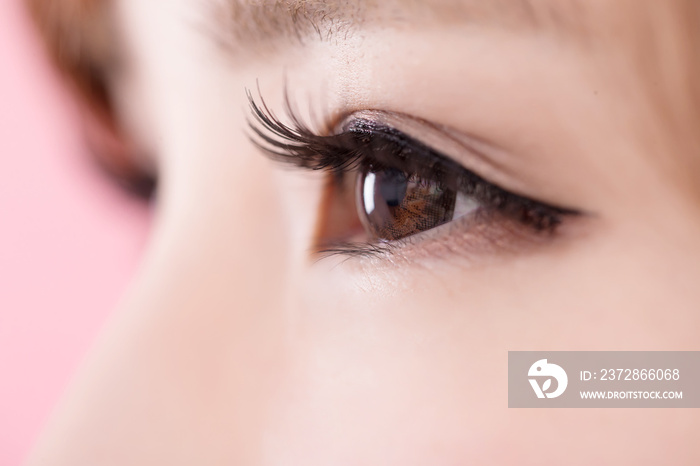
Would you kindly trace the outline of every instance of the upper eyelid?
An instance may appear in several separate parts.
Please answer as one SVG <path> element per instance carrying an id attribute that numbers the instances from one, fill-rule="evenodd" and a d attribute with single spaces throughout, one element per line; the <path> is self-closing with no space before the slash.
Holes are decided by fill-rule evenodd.
<path id="1" fill-rule="evenodd" d="M 414 116 L 394 111 L 374 109 L 345 109 L 314 122 L 315 129 L 308 125 L 299 117 L 295 107 L 292 103 L 286 88 L 284 92 L 284 112 L 291 123 L 286 124 L 272 112 L 263 98 L 258 81 L 256 90 L 261 104 L 258 105 L 250 89 L 246 89 L 246 95 L 253 118 L 274 135 L 288 142 L 310 146 L 321 141 L 327 142 L 342 133 L 349 122 L 360 120 L 371 122 L 378 126 L 395 129 L 414 141 L 420 142 L 423 146 L 430 147 L 447 159 L 462 167 L 466 168 L 465 164 L 459 161 L 460 157 L 449 156 L 452 152 L 469 154 L 472 161 L 471 171 L 488 171 L 489 166 L 499 170 L 498 164 L 494 164 L 493 158 L 484 154 L 486 148 L 492 148 L 495 153 L 500 149 L 493 142 Z M 248 119 L 248 126 L 258 137 L 278 148 L 288 149 L 289 145 L 278 140 L 274 142 Z M 416 138 L 412 133 L 423 132 L 429 128 L 433 134 L 440 136 L 427 141 L 425 137 Z M 254 140 L 253 141 L 257 146 L 275 158 L 282 154 L 271 152 Z M 450 141 L 452 147 L 448 150 L 438 145 L 438 141 Z"/>
<path id="2" fill-rule="evenodd" d="M 272 134 L 266 134 L 248 118 L 248 127 L 264 144 L 250 136 L 251 141 L 267 154 L 276 160 L 286 162 L 291 160 L 278 150 L 294 151 L 303 147 L 310 148 L 314 151 L 320 151 L 323 144 L 342 142 L 342 137 L 349 134 L 347 130 L 350 123 L 364 122 L 366 127 L 381 132 L 386 136 L 396 140 L 400 139 L 407 140 L 426 149 L 424 152 L 436 153 L 440 154 L 440 158 L 448 161 L 461 170 L 471 171 L 453 157 L 447 156 L 440 151 L 435 151 L 426 144 L 385 123 L 378 123 L 383 119 L 396 119 L 413 120 L 422 125 L 437 128 L 437 125 L 393 112 L 375 110 L 347 111 L 330 119 L 320 132 L 314 131 L 297 116 L 286 92 L 285 93 L 285 112 L 291 123 L 286 124 L 270 110 L 258 89 L 261 105 L 257 104 L 250 90 L 246 88 L 246 93 L 254 120 Z M 306 168 L 313 168 L 302 159 L 297 158 L 294 162 Z M 340 127 L 340 133 L 333 130 Z M 396 138 L 396 134 L 401 134 L 400 138 Z M 348 165 L 353 161 L 348 160 Z M 342 166 L 336 168 L 346 168 Z"/>
<path id="3" fill-rule="evenodd" d="M 251 137 L 253 143 L 275 160 L 285 163 L 290 163 L 307 169 L 343 171 L 354 167 L 357 162 L 362 160 L 361 154 L 355 153 L 348 147 L 343 148 L 343 139 L 349 132 L 334 133 L 330 130 L 321 135 L 315 132 L 297 116 L 285 91 L 285 111 L 291 123 L 286 125 L 268 108 L 258 88 L 261 106 L 257 105 L 249 89 L 245 91 L 255 120 L 279 139 L 263 133 L 252 121 L 248 120 L 249 128 L 269 146 L 262 144 Z M 490 192 L 511 200 L 549 209 L 563 215 L 579 215 L 585 213 L 579 210 L 555 205 L 513 192 L 486 178 L 444 153 L 394 127 L 381 122 L 359 117 L 363 115 L 370 115 L 378 119 L 409 121 L 437 129 L 441 135 L 446 136 L 449 130 L 417 118 L 396 113 L 377 110 L 357 110 L 353 112 L 346 112 L 335 119 L 337 128 L 350 129 L 352 123 L 363 122 L 367 128 L 372 128 L 395 140 L 410 141 L 413 148 L 420 148 L 422 153 L 438 159 L 445 165 L 451 165 L 454 169 L 451 175 L 461 175 L 473 184 L 477 183 L 489 187 Z M 324 157 L 330 147 L 347 151 L 344 157 Z M 457 141 L 452 135 L 449 139 Z"/>
<path id="4" fill-rule="evenodd" d="M 423 153 L 439 159 L 443 165 L 450 166 L 455 170 L 450 173 L 461 176 L 462 184 L 472 185 L 477 184 L 488 186 L 491 190 L 499 192 L 504 196 L 534 205 L 540 205 L 557 212 L 562 215 L 589 215 L 589 212 L 569 207 L 538 200 L 526 195 L 516 193 L 503 187 L 498 183 L 490 180 L 483 176 L 474 169 L 463 164 L 455 157 L 433 147 L 422 140 L 418 139 L 396 127 L 385 124 L 383 120 L 385 116 L 389 115 L 397 121 L 413 121 L 418 127 L 428 126 L 435 129 L 439 135 L 450 139 L 472 155 L 481 153 L 455 136 L 455 132 L 449 128 L 418 118 L 397 113 L 374 110 L 350 113 L 346 118 L 343 128 L 351 128 L 353 122 L 366 121 L 360 116 L 369 115 L 375 116 L 378 120 L 370 120 L 370 126 L 378 132 L 395 140 L 401 139 L 410 141 L 413 148 L 420 147 Z M 480 156 L 486 158 L 485 154 Z"/>
<path id="5" fill-rule="evenodd" d="M 496 142 L 462 131 L 418 117 L 400 112 L 375 109 L 364 109 L 344 112 L 335 118 L 335 121 L 341 120 L 340 127 L 346 126 L 348 121 L 361 118 L 377 122 L 383 126 L 392 128 L 419 142 L 433 149 L 458 164 L 464 166 L 468 165 L 475 169 L 472 165 L 477 165 L 481 167 L 491 167 L 499 170 L 503 168 L 494 155 L 505 151 Z M 464 164 L 460 155 L 468 154 L 469 164 Z"/>
<path id="6" fill-rule="evenodd" d="M 420 168 L 418 163 L 428 159 L 438 160 L 443 168 L 442 181 L 448 181 L 448 177 L 452 178 L 453 189 L 459 189 L 457 179 L 468 179 L 470 184 L 487 185 L 490 189 L 499 191 L 503 196 L 529 199 L 512 193 L 485 179 L 452 158 L 430 147 L 426 144 L 393 127 L 377 121 L 361 117 L 367 115 L 380 116 L 389 113 L 374 110 L 348 113 L 340 122 L 341 132 L 323 136 L 317 135 L 295 115 L 288 99 L 286 101 L 286 110 L 292 126 L 285 124 L 272 113 L 261 97 L 262 107 L 258 106 L 248 90 L 248 98 L 254 115 L 260 123 L 283 141 L 276 140 L 263 132 L 249 121 L 249 125 L 256 135 L 275 148 L 292 152 L 292 157 L 258 143 L 255 144 L 276 160 L 314 169 L 323 169 L 330 168 L 337 171 L 350 169 L 367 154 L 353 153 L 354 148 L 345 147 L 349 155 L 341 160 L 324 159 L 320 164 L 313 165 L 312 157 L 323 151 L 323 144 L 330 142 L 342 144 L 345 136 L 361 133 L 377 133 L 394 142 L 418 151 L 420 155 L 404 161 L 402 168 L 416 173 L 430 169 L 427 163 Z M 311 157 L 304 158 L 304 150 L 311 148 Z M 392 165 L 397 165 L 395 160 Z"/>
<path id="7" fill-rule="evenodd" d="M 476 178 L 485 183 L 493 184 L 483 179 L 464 166 L 447 156 L 438 152 L 419 141 L 391 127 L 375 124 L 361 120 L 356 120 L 355 123 L 369 123 L 367 131 L 368 135 L 376 136 L 379 135 L 383 138 L 389 140 L 404 150 L 409 150 L 413 151 L 413 157 L 405 158 L 398 160 L 393 156 L 387 161 L 379 161 L 375 154 L 372 158 L 377 162 L 383 162 L 387 165 L 399 165 L 405 171 L 413 173 L 418 173 L 422 171 L 424 176 L 428 174 L 427 172 L 439 165 L 440 167 L 444 169 L 443 178 L 451 175 L 456 181 L 460 176 L 465 177 Z M 422 162 L 432 161 L 432 163 L 424 163 Z M 459 186 L 453 186 L 455 190 Z"/>
<path id="8" fill-rule="evenodd" d="M 515 192 L 501 187 L 519 185 L 520 191 L 527 192 L 526 186 L 518 183 L 518 177 L 514 177 L 508 163 L 504 161 L 510 152 L 493 141 L 412 115 L 390 110 L 368 109 L 347 109 L 330 120 L 336 122 L 326 134 L 338 134 L 332 130 L 340 128 L 341 131 L 354 121 L 361 120 L 371 121 L 379 127 L 388 128 L 421 145 L 453 164 L 461 170 L 465 170 L 485 182 L 508 192 Z M 529 197 L 520 193 L 519 197 Z"/>

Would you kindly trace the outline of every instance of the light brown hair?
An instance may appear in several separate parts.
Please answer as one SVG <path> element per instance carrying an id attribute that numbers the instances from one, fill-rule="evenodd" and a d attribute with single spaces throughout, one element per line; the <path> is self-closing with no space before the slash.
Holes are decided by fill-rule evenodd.
<path id="1" fill-rule="evenodd" d="M 136 163 L 135 147 L 124 133 L 115 113 L 108 83 L 110 74 L 117 65 L 116 43 L 109 18 L 109 8 L 112 2 L 108 0 L 27 0 L 27 7 L 40 33 L 49 55 L 58 69 L 77 96 L 79 105 L 85 116 L 83 120 L 87 142 L 97 161 L 118 183 L 137 195 L 149 197 L 154 187 L 154 177 Z"/>

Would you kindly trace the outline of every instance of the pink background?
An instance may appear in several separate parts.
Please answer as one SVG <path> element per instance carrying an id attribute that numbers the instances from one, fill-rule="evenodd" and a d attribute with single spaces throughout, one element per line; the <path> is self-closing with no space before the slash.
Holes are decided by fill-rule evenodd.
<path id="1" fill-rule="evenodd" d="M 47 417 L 126 286 L 145 244 L 150 212 L 146 205 L 130 198 L 111 185 L 89 162 L 69 98 L 64 94 L 44 56 L 18 0 L 3 0 L 0 4 L 0 466 L 13 466 L 21 464 Z"/>

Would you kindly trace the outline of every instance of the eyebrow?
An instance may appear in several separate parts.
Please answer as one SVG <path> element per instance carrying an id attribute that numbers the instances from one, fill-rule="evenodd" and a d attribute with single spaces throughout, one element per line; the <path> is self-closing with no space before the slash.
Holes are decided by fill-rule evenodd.
<path id="1" fill-rule="evenodd" d="M 420 26 L 482 25 L 515 30 L 528 29 L 542 31 L 564 30 L 572 36 L 579 36 L 584 23 L 583 1 L 577 0 L 564 1 L 558 0 L 330 0 L 209 0 L 209 12 L 214 24 L 214 35 L 217 42 L 235 51 L 252 50 L 294 42 L 301 44 L 314 40 L 327 42 L 346 39 L 360 28 L 403 26 L 414 23 Z"/>

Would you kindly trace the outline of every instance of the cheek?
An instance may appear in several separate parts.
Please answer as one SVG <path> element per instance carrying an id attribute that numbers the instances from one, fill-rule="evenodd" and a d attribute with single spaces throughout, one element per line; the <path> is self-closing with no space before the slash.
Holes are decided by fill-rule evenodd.
<path id="1" fill-rule="evenodd" d="M 403 464 L 459 458 L 466 432 L 470 431 L 469 445 L 482 435 L 467 427 L 476 415 L 467 403 L 475 389 L 469 382 L 469 373 L 485 372 L 482 362 L 456 354 L 468 348 L 444 334 L 442 327 L 408 297 L 396 296 L 388 297 L 350 287 L 342 273 L 321 273 L 307 272 L 302 292 L 290 300 L 284 364 L 280 382 L 272 394 L 267 415 L 268 433 L 264 450 L 271 460 L 302 458 L 304 464 L 370 463 Z M 432 302 L 437 309 L 445 303 Z"/>
<path id="2" fill-rule="evenodd" d="M 302 457 L 305 464 L 365 464 L 377 462 L 384 464 L 454 464 L 481 458 L 495 459 L 510 420 L 507 408 L 506 349 L 502 344 L 498 323 L 509 311 L 483 296 L 489 293 L 474 293 L 480 280 L 460 291 L 460 281 L 467 277 L 453 276 L 448 281 L 425 273 L 402 273 L 398 271 L 383 273 L 355 274 L 342 264 L 328 260 L 302 272 L 299 286 L 287 301 L 284 361 L 266 413 L 267 432 L 264 450 L 274 460 Z"/>
<path id="3" fill-rule="evenodd" d="M 597 451 L 626 452 L 639 459 L 664 458 L 663 442 L 672 443 L 690 435 L 686 427 L 655 432 L 652 426 L 695 425 L 699 422 L 686 412 L 607 412 L 605 418 L 596 410 L 511 410 L 507 408 L 507 351 L 552 348 L 562 350 L 631 349 L 679 345 L 692 349 L 698 322 L 694 312 L 679 305 L 690 297 L 678 297 L 678 321 L 666 324 L 670 332 L 658 332 L 658 302 L 675 293 L 670 282 L 654 270 L 683 266 L 684 261 L 670 250 L 644 253 L 640 248 L 650 245 L 650 237 L 630 242 L 628 230 L 622 228 L 591 239 L 579 249 L 519 260 L 502 267 L 491 267 L 480 270 L 391 270 L 358 274 L 349 263 L 323 261 L 299 272 L 285 310 L 284 362 L 279 369 L 279 382 L 271 392 L 266 417 L 265 452 L 274 459 L 303 458 L 309 464 L 328 464 L 340 459 L 358 463 L 381 459 L 399 464 L 451 463 L 483 459 L 513 462 L 529 458 L 568 463 L 573 452 L 584 459 L 583 445 L 594 446 Z M 544 456 L 541 451 L 542 438 L 560 439 Z M 649 440 L 649 448 L 637 448 L 640 437 Z"/>
<path id="4" fill-rule="evenodd" d="M 246 432 L 240 439 L 254 439 L 257 451 L 272 463 L 300 457 L 303 464 L 373 463 L 398 464 L 457 463 L 482 459 L 512 463 L 541 453 L 542 438 L 560 438 L 564 428 L 575 440 L 561 442 L 549 453 L 550 460 L 566 463 L 570 451 L 586 443 L 611 451 L 634 451 L 632 436 L 612 443 L 613 432 L 623 431 L 652 436 L 628 415 L 615 415 L 604 424 L 597 412 L 514 411 L 507 408 L 507 351 L 549 348 L 578 350 L 648 348 L 652 341 L 665 348 L 670 340 L 692 342 L 691 332 L 698 324 L 689 312 L 682 312 L 666 333 L 657 332 L 661 296 L 675 295 L 658 285 L 670 281 L 657 273 L 679 267 L 679 252 L 648 247 L 659 239 L 640 237 L 635 227 L 604 231 L 571 247 L 528 256 L 495 266 L 460 268 L 443 261 L 425 269 L 406 264 L 360 271 L 341 259 L 316 261 L 309 257 L 310 240 L 316 232 L 323 185 L 318 177 L 274 168 L 241 138 L 231 138 L 223 127 L 220 133 L 210 131 L 180 147 L 189 157 L 176 160 L 163 197 L 158 241 L 161 251 L 142 284 L 155 299 L 140 299 L 143 313 L 154 316 L 142 331 L 151 343 L 145 348 L 133 345 L 126 352 L 131 359 L 122 376 L 138 385 L 141 371 L 155 374 L 149 390 L 132 397 L 147 405 L 173 389 L 167 381 L 177 381 L 173 399 L 186 408 L 188 421 L 210 415 L 216 422 L 216 450 L 238 449 L 224 438 L 227 431 Z M 668 414 L 664 426 L 691 422 L 681 414 Z M 678 302 L 697 302 L 685 295 Z M 156 356 L 143 358 L 156 346 Z M 124 400 L 109 403 L 123 407 Z"/>

